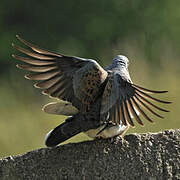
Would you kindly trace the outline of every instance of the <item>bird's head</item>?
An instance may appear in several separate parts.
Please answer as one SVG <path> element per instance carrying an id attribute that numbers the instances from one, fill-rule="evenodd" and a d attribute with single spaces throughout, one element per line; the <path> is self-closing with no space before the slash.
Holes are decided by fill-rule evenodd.
<path id="1" fill-rule="evenodd" d="M 113 59 L 112 64 L 117 67 L 118 66 L 128 68 L 129 61 L 127 57 L 122 55 L 118 55 Z"/>

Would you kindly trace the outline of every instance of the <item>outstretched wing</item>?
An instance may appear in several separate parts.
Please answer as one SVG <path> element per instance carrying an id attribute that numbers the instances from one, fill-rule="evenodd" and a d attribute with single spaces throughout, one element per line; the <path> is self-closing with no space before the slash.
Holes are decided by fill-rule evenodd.
<path id="1" fill-rule="evenodd" d="M 56 53 L 41 49 L 17 36 L 18 40 L 24 44 L 32 50 L 28 50 L 12 44 L 15 48 L 26 55 L 26 57 L 22 57 L 17 55 L 13 55 L 14 58 L 23 62 L 27 64 L 17 65 L 18 68 L 36 73 L 30 74 L 25 76 L 27 79 L 40 81 L 33 85 L 37 88 L 43 89 L 43 94 L 49 95 L 49 96 L 70 102 L 77 108 L 87 110 L 87 108 L 96 98 L 98 94 L 101 85 L 107 77 L 107 73 L 97 62 L 93 60 L 76 57 L 65 56 L 61 54 Z"/>
<path id="2" fill-rule="evenodd" d="M 125 125 L 135 126 L 133 121 L 132 118 L 133 116 L 137 122 L 141 125 L 143 126 L 143 122 L 142 121 L 138 115 L 140 113 L 146 119 L 151 122 L 153 122 L 149 117 L 144 111 L 142 107 L 158 117 L 163 118 L 163 117 L 150 108 L 149 105 L 159 110 L 166 112 L 168 112 L 168 111 L 164 109 L 159 107 L 151 102 L 150 100 L 153 100 L 162 103 L 169 103 L 171 102 L 164 101 L 153 97 L 148 94 L 149 93 L 165 93 L 168 91 L 156 91 L 143 88 L 134 84 L 129 81 L 129 82 L 123 78 L 117 73 L 111 73 L 108 78 L 108 81 L 106 85 L 102 99 L 101 108 L 101 116 L 104 121 L 108 120 L 109 121 L 116 124 L 120 124 L 120 120 Z"/>

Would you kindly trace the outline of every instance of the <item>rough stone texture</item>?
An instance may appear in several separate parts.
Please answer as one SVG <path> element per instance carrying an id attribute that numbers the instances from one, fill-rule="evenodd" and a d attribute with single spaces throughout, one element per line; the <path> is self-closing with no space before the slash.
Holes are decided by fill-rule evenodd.
<path id="1" fill-rule="evenodd" d="M 20 180 L 23 179 L 44 179 L 42 180 L 51 179 L 75 179 L 79 180 L 82 179 L 86 180 L 93 179 L 122 179 L 147 179 L 151 180 L 180 179 L 180 130 L 168 130 L 166 131 L 157 133 L 135 134 L 125 135 L 125 142 L 120 141 L 116 143 L 113 143 L 109 140 L 102 140 L 88 141 L 75 144 L 69 144 L 53 148 L 44 148 L 29 152 L 23 155 L 8 157 L 0 160 L 0 179 L 6 180 L 16 179 Z"/>

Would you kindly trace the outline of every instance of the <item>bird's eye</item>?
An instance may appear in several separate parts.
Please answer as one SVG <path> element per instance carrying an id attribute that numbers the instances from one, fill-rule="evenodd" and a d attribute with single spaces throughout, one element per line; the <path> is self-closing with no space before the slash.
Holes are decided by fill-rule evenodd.
<path id="1" fill-rule="evenodd" d="M 123 65 L 125 65 L 125 62 L 123 61 L 118 61 L 118 64 Z"/>

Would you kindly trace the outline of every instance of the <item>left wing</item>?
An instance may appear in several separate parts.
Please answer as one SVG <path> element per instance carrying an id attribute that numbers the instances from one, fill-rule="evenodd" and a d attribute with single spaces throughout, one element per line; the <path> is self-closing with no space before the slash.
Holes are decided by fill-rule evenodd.
<path id="1" fill-rule="evenodd" d="M 134 117 L 137 122 L 141 125 L 143 126 L 143 123 L 139 116 L 137 112 L 139 112 L 146 119 L 151 122 L 153 122 L 149 117 L 144 111 L 142 107 L 158 117 L 163 118 L 163 117 L 150 108 L 149 105 L 159 110 L 166 112 L 168 112 L 168 111 L 153 104 L 149 99 L 152 100 L 162 103 L 169 103 L 171 102 L 164 101 L 153 97 L 148 94 L 149 93 L 165 93 L 168 91 L 156 91 L 143 88 L 134 84 L 129 81 L 129 82 L 123 78 L 117 73 L 116 73 L 111 72 L 108 78 L 108 81 L 106 85 L 102 99 L 101 106 L 101 116 L 104 121 L 111 121 L 111 122 L 119 125 L 121 120 L 124 125 L 127 125 L 134 126 L 134 121 L 133 123 L 132 117 Z"/>
<path id="2" fill-rule="evenodd" d="M 31 74 L 25 75 L 27 79 L 39 81 L 33 86 L 43 89 L 43 94 L 47 94 L 51 97 L 57 98 L 72 103 L 72 105 L 79 109 L 83 111 L 87 111 L 89 106 L 94 102 L 98 96 L 99 89 L 101 85 L 105 80 L 107 76 L 107 72 L 94 60 L 87 59 L 76 57 L 67 56 L 42 49 L 32 44 L 17 36 L 18 40 L 31 49 L 29 50 L 20 47 L 13 44 L 13 46 L 22 53 L 28 57 L 17 56 L 19 55 L 13 55 L 14 58 L 21 61 L 27 63 L 25 64 L 17 65 L 18 68 L 32 72 L 36 72 Z"/>

